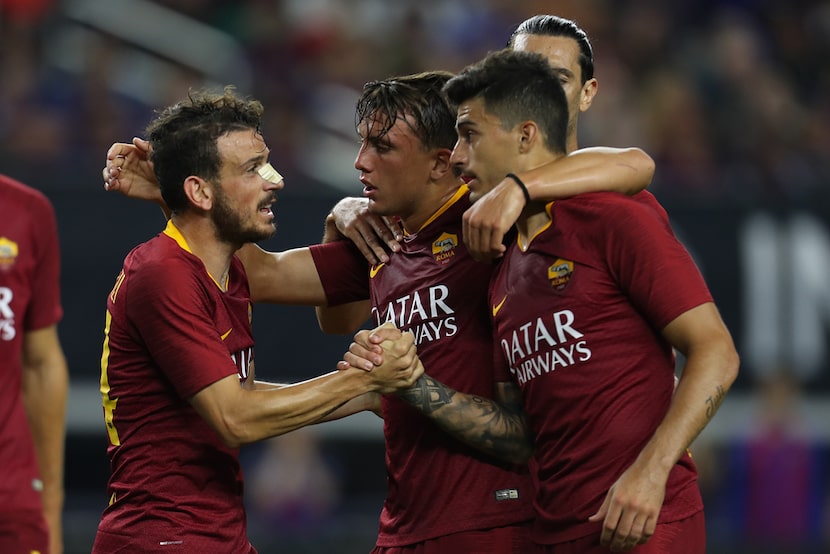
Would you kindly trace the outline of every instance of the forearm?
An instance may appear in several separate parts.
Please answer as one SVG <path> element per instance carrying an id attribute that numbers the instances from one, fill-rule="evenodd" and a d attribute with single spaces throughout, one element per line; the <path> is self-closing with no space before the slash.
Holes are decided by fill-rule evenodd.
<path id="1" fill-rule="evenodd" d="M 699 355 L 690 353 L 682 375 L 678 383 L 669 409 L 665 417 L 639 456 L 638 460 L 668 475 L 669 471 L 686 452 L 694 440 L 710 422 L 721 405 L 737 374 L 738 366 L 738 358 L 725 346 L 720 353 L 717 349 L 711 349 Z"/>
<path id="2" fill-rule="evenodd" d="M 352 399 L 319 420 L 320 423 L 332 421 L 346 417 L 364 411 L 372 411 L 381 418 L 381 396 L 373 392 L 363 394 Z"/>
<path id="3" fill-rule="evenodd" d="M 60 533 L 60 520 L 64 499 L 64 487 L 63 483 L 66 405 L 68 389 L 68 373 L 65 360 L 61 352 L 55 352 L 48 358 L 24 366 L 23 377 L 23 397 L 29 423 L 35 446 L 39 471 L 43 485 L 42 500 L 45 514 L 51 529 L 57 527 L 56 532 Z"/>
<path id="4" fill-rule="evenodd" d="M 227 446 L 236 447 L 286 433 L 307 425 L 320 422 L 352 399 L 366 392 L 371 385 L 367 372 L 357 369 L 342 370 L 336 371 L 305 381 L 288 385 L 272 385 L 259 382 L 251 389 L 246 389 L 235 383 L 237 376 L 231 376 L 197 393 L 192 400 L 193 405 L 214 427 Z"/>
<path id="5" fill-rule="evenodd" d="M 371 305 L 369 300 L 363 301 L 353 302 L 333 307 L 321 306 L 316 307 L 316 314 L 319 326 L 324 333 L 337 334 L 351 334 L 357 331 L 371 317 Z"/>
<path id="6" fill-rule="evenodd" d="M 516 463 L 526 463 L 533 453 L 532 441 L 523 416 L 520 412 L 510 410 L 491 399 L 459 392 L 439 382 L 427 375 L 422 375 L 411 388 L 399 393 L 399 397 L 417 409 L 457 439 L 477 449 L 504 460 Z"/>
<path id="7" fill-rule="evenodd" d="M 639 148 L 620 149 L 604 147 L 596 147 L 578 150 L 555 161 L 519 174 L 533 200 L 551 201 L 589 192 L 615 191 L 631 195 L 643 190 L 650 184 L 654 174 L 655 165 L 651 157 Z"/>

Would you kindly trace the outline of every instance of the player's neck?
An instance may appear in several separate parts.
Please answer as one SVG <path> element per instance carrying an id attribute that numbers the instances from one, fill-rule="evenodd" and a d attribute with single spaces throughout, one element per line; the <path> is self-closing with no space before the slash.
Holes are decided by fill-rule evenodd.
<path id="1" fill-rule="evenodd" d="M 547 201 L 530 201 L 524 207 L 515 224 L 519 237 L 519 245 L 525 247 L 530 243 L 534 236 L 550 223 L 550 216 L 546 208 Z M 529 171 L 551 163 L 564 155 L 551 153 L 547 148 L 537 147 L 522 158 L 516 166 L 521 171 Z"/>
<path id="2" fill-rule="evenodd" d="M 209 274 L 222 290 L 227 290 L 227 278 L 232 257 L 239 246 L 220 240 L 212 223 L 208 218 L 186 217 L 184 218 L 175 218 L 174 223 L 178 228 L 188 245 L 190 252 L 201 260 Z"/>
<path id="3" fill-rule="evenodd" d="M 568 154 L 573 152 L 578 149 L 579 149 L 577 136 L 575 132 L 568 135 L 566 141 L 566 149 Z"/>
<path id="4" fill-rule="evenodd" d="M 535 235 L 550 223 L 551 219 L 544 202 L 531 202 L 526 206 L 517 220 L 515 225 L 518 233 L 518 242 L 523 251 L 529 245 Z"/>
<path id="5" fill-rule="evenodd" d="M 425 195 L 419 202 L 417 208 L 411 214 L 401 218 L 401 221 L 407 233 L 416 233 L 423 227 L 457 194 L 462 183 L 453 177 L 451 180 L 444 180 L 429 184 Z"/>

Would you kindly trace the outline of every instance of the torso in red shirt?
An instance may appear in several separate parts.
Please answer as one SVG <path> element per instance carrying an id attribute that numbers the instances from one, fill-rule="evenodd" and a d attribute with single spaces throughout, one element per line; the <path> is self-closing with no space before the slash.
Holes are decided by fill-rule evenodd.
<path id="1" fill-rule="evenodd" d="M 420 358 L 429 374 L 456 390 L 492 398 L 494 393 L 492 332 L 488 317 L 486 292 L 492 268 L 471 258 L 463 244 L 461 216 L 469 204 L 465 186 L 416 233 L 404 238 L 401 252 L 393 254 L 389 262 L 369 269 L 348 244 L 336 243 L 311 248 L 329 298 L 341 302 L 366 298 L 370 288 L 375 322 L 391 321 L 414 334 Z M 401 546 L 462 531 L 493 528 L 532 519 L 530 480 L 525 469 L 502 463 L 461 444 L 403 401 L 385 397 L 383 405 L 388 491 L 380 521 L 378 546 Z"/>
<path id="2" fill-rule="evenodd" d="M 695 264 L 671 232 L 666 214 L 647 191 L 631 198 L 612 193 L 587 194 L 547 205 L 553 222 L 534 236 L 524 252 L 517 243 L 510 246 L 496 273 L 489 295 L 499 349 L 510 373 L 522 389 L 527 417 L 535 437 L 538 484 L 534 541 L 545 544 L 557 543 L 600 532 L 600 524 L 586 521 L 599 509 L 610 487 L 637 456 L 667 412 L 673 391 L 675 365 L 672 347 L 661 337 L 661 329 L 682 313 L 712 299 Z M 697 472 L 689 455 L 684 455 L 671 473 L 660 521 L 677 521 L 702 510 L 702 504 L 696 484 Z"/>

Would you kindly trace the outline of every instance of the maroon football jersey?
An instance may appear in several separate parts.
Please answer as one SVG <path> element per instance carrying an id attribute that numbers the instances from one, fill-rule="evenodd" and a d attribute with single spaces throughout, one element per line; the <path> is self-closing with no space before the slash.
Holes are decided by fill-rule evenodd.
<path id="1" fill-rule="evenodd" d="M 56 324 L 62 317 L 59 282 L 60 257 L 55 215 L 51 205 L 43 194 L 7 177 L 0 176 L 0 467 L 4 469 L 0 481 L 0 505 L 7 520 L 22 512 L 42 514 L 38 467 L 33 443 L 21 393 L 22 372 L 21 359 L 24 334 Z"/>
<path id="2" fill-rule="evenodd" d="M 661 329 L 685 311 L 713 300 L 696 266 L 671 230 L 665 213 L 650 193 L 644 192 L 632 198 L 612 193 L 587 194 L 547 205 L 553 222 L 534 235 L 529 245 L 511 244 L 496 272 L 489 295 L 499 349 L 510 373 L 522 389 L 526 414 L 534 435 L 538 473 L 534 541 L 547 544 L 562 542 L 599 532 L 602 524 L 587 521 L 599 508 L 612 484 L 631 465 L 666 414 L 673 394 L 675 362 L 671 346 L 661 335 Z M 691 456 L 685 454 L 670 473 L 660 522 L 681 520 L 703 509 Z"/>
<path id="3" fill-rule="evenodd" d="M 164 232 L 130 252 L 108 298 L 101 376 L 101 387 L 111 469 L 108 485 L 109 506 L 103 511 L 94 551 L 111 552 L 128 545 L 136 551 L 156 551 L 161 545 L 188 552 L 249 552 L 238 450 L 226 447 L 212 428 L 192 407 L 187 399 L 214 382 L 236 373 L 244 381 L 251 373 L 253 358 L 250 292 L 240 260 L 233 259 L 224 293 L 199 258 L 193 255 L 179 231 L 170 221 Z"/>
<path id="4" fill-rule="evenodd" d="M 389 262 L 369 268 L 346 242 L 312 247 L 312 253 L 329 299 L 343 302 L 371 298 L 373 317 L 378 324 L 391 320 L 399 328 L 413 332 L 420 357 L 428 374 L 458 391 L 492 398 L 494 394 L 492 331 L 487 313 L 487 288 L 492 271 L 491 266 L 471 259 L 463 243 L 461 215 L 469 206 L 468 190 L 464 186 L 416 232 L 405 236 L 400 252 L 392 254 Z M 394 397 L 384 397 L 383 408 L 388 491 L 381 515 L 378 546 L 400 546 L 462 531 L 508 525 L 532 519 L 531 490 L 526 469 L 502 463 L 460 443 L 406 403 Z"/>

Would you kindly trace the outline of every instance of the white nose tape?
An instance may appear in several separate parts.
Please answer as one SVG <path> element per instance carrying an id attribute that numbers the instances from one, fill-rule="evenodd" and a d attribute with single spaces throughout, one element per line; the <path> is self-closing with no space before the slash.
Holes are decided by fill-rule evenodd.
<path id="1" fill-rule="evenodd" d="M 266 164 L 260 167 L 258 171 L 259 175 L 264 179 L 274 184 L 277 184 L 284 179 L 275 169 L 270 163 L 266 163 Z"/>

